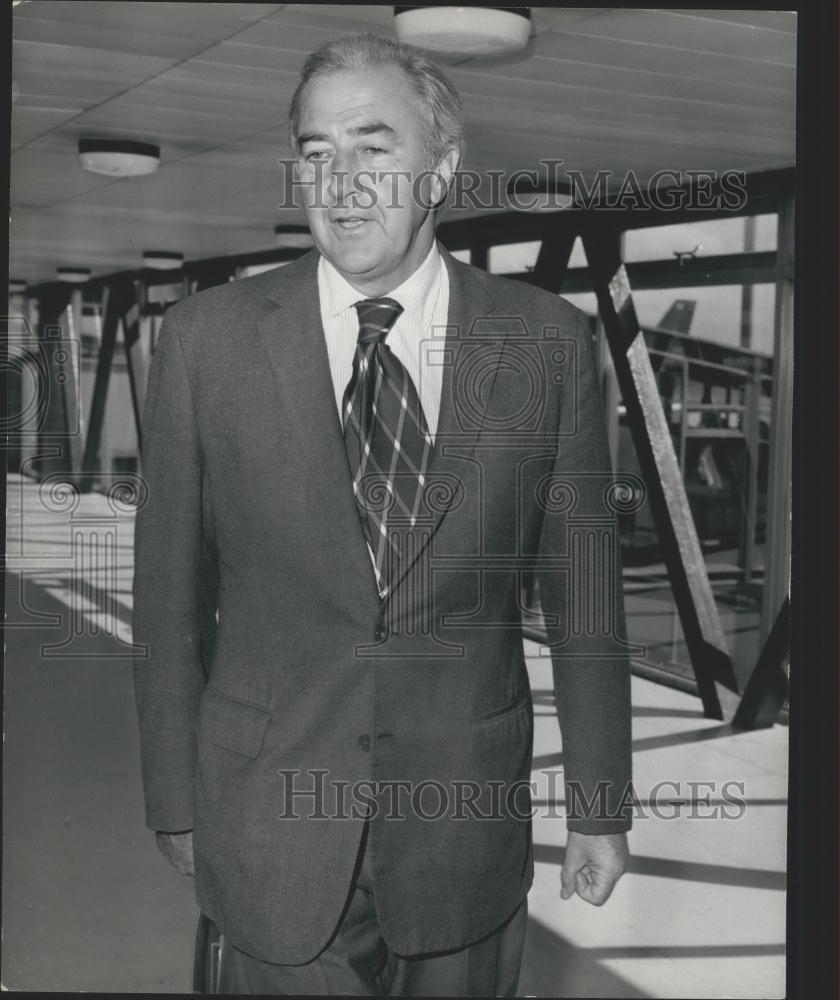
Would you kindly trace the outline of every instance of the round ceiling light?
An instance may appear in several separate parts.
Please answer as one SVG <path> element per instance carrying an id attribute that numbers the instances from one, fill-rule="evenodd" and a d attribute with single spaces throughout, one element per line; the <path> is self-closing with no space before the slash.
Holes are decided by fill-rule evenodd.
<path id="1" fill-rule="evenodd" d="M 143 256 L 144 266 L 152 269 L 165 271 L 178 270 L 182 268 L 184 260 L 184 256 L 182 253 L 169 251 L 144 251 Z"/>
<path id="2" fill-rule="evenodd" d="M 160 148 L 156 145 L 133 141 L 101 139 L 81 139 L 78 145 L 79 160 L 82 168 L 90 172 L 117 178 L 139 176 L 153 173 L 158 169 L 160 162 Z"/>
<path id="3" fill-rule="evenodd" d="M 450 54 L 477 55 L 491 55 L 520 51 L 527 45 L 531 30 L 530 7 L 516 7 L 394 6 L 395 30 L 399 41 L 432 51 Z"/>
<path id="4" fill-rule="evenodd" d="M 58 267 L 57 272 L 58 280 L 75 284 L 80 284 L 88 281 L 91 275 L 90 269 L 75 267 Z"/>
<path id="5" fill-rule="evenodd" d="M 301 225 L 277 225 L 274 230 L 278 247 L 285 249 L 307 249 L 314 246 L 314 240 L 308 227 Z"/>

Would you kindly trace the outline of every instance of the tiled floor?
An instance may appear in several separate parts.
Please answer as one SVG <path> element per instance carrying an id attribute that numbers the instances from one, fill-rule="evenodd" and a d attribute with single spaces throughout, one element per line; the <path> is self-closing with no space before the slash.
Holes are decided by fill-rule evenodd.
<path id="1" fill-rule="evenodd" d="M 635 677 L 633 683 L 634 789 L 639 804 L 631 838 L 632 864 L 604 909 L 593 908 L 577 898 L 562 903 L 557 896 L 564 830 L 562 821 L 542 816 L 535 821 L 537 877 L 529 902 L 534 931 L 529 942 L 521 985 L 523 992 L 545 996 L 764 997 L 784 996 L 786 729 L 780 728 L 744 734 L 702 717 L 695 698 Z M 557 725 L 549 706 L 537 706 L 535 757 L 556 755 Z M 550 687 L 549 660 L 534 655 L 529 661 L 533 690 L 542 692 Z M 676 798 L 695 804 L 674 805 Z"/>
<path id="2" fill-rule="evenodd" d="M 189 991 L 192 934 L 197 914 L 190 882 L 166 867 L 143 823 L 137 736 L 131 689 L 130 607 L 132 520 L 129 507 L 98 495 L 87 496 L 72 510 L 72 498 L 13 476 L 9 483 L 4 775 L 3 926 L 2 981 L 11 990 L 139 992 Z M 639 806 L 631 839 L 632 865 L 603 909 L 559 897 L 559 874 L 565 836 L 561 800 L 548 799 L 563 784 L 549 775 L 559 767 L 559 733 L 551 705 L 549 660 L 530 642 L 526 645 L 535 700 L 536 880 L 530 898 L 530 924 L 520 989 L 523 994 L 550 997 L 779 997 L 784 996 L 786 728 L 743 733 L 701 717 L 697 699 L 634 677 L 634 787 Z"/>

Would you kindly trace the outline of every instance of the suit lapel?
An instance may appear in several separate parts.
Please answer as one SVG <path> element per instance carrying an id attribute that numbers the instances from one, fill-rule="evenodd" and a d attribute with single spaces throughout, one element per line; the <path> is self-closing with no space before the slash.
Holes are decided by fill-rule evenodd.
<path id="1" fill-rule="evenodd" d="M 365 580 L 362 585 L 378 596 L 363 531 L 357 511 L 341 425 L 337 409 L 325 338 L 320 316 L 317 276 L 318 253 L 312 252 L 307 260 L 301 259 L 303 273 L 295 284 L 285 282 L 278 291 L 267 296 L 276 305 L 259 323 L 259 333 L 279 388 L 279 403 L 285 412 L 284 431 L 294 436 L 314 475 L 321 503 L 320 509 L 312 512 L 313 530 L 327 533 L 330 539 L 337 539 L 347 558 L 343 562 Z"/>
<path id="2" fill-rule="evenodd" d="M 442 249 L 449 280 L 449 299 L 440 410 L 435 443 L 427 472 L 429 487 L 427 498 L 431 519 L 430 531 L 424 534 L 420 544 L 412 547 L 412 557 L 400 564 L 396 577 L 391 582 L 391 594 L 403 580 L 439 528 L 448 511 L 462 502 L 474 502 L 476 498 L 464 496 L 462 484 L 474 480 L 475 472 L 470 461 L 491 404 L 495 378 L 504 350 L 505 337 L 498 334 L 482 335 L 482 321 L 493 313 L 495 305 L 478 273 L 459 264 L 449 253 Z"/>

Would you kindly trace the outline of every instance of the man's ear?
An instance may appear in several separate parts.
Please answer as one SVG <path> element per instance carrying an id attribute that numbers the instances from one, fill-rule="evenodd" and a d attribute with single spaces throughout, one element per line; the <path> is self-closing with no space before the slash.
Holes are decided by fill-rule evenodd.
<path id="1" fill-rule="evenodd" d="M 458 168 L 460 156 L 456 148 L 451 148 L 443 156 L 435 168 L 435 173 L 430 182 L 430 203 L 436 207 L 440 207 L 446 199 L 454 175 Z"/>

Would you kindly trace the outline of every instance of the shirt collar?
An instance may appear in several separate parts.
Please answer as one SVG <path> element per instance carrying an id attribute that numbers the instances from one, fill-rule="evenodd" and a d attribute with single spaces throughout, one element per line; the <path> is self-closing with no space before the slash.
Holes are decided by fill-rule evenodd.
<path id="1" fill-rule="evenodd" d="M 423 262 L 402 284 L 386 295 L 401 303 L 404 312 L 422 321 L 434 287 L 439 278 L 443 264 L 436 240 Z M 318 267 L 322 299 L 322 308 L 326 317 L 332 318 L 350 308 L 366 297 L 350 284 L 325 257 L 321 256 Z"/>

